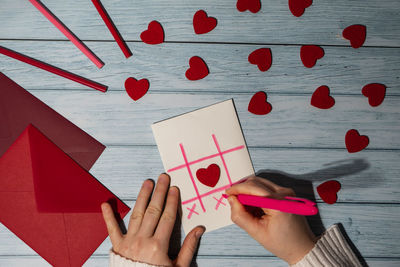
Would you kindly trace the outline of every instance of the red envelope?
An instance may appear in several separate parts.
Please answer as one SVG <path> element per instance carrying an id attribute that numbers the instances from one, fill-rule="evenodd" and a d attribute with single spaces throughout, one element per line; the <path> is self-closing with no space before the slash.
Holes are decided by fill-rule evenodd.
<path id="1" fill-rule="evenodd" d="M 129 208 L 104 186 L 33 126 L 29 125 L 0 159 L 0 221 L 9 229 L 52 265 L 59 267 L 70 267 L 81 266 L 104 240 L 107 236 L 106 226 L 103 220 L 100 207 L 101 203 L 107 201 L 113 205 L 116 215 L 122 218 L 129 212 Z"/>
<path id="2" fill-rule="evenodd" d="M 72 123 L 17 84 L 0 72 L 0 158 L 29 124 L 33 124 L 67 154 L 71 157 L 86 170 L 89 170 L 104 150 L 105 146 L 100 143 L 85 132 Z"/>

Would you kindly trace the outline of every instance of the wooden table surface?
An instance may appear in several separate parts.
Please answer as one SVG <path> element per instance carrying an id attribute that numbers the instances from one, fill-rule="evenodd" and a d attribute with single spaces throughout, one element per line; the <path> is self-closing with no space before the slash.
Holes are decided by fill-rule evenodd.
<path id="1" fill-rule="evenodd" d="M 340 222 L 361 255 L 370 266 L 400 266 L 400 260 L 400 34 L 400 6 L 398 0 L 318 0 L 298 19 L 289 12 L 287 0 L 262 1 L 262 10 L 256 14 L 236 11 L 236 1 L 190 0 L 102 0 L 104 5 L 133 52 L 132 58 L 125 59 L 90 0 L 43 0 L 44 4 L 55 14 L 107 64 L 99 70 L 41 14 L 26 0 L 2 0 L 0 10 L 0 44 L 109 86 L 109 91 L 105 94 L 9 58 L 0 55 L 0 70 L 77 125 L 108 147 L 90 172 L 130 206 L 134 204 L 140 184 L 147 178 L 156 178 L 163 169 L 150 126 L 153 122 L 230 98 L 234 99 L 254 165 L 256 170 L 280 183 L 296 186 L 300 195 L 316 196 L 321 217 L 312 220 L 314 231 L 319 234 L 323 228 Z M 236 226 L 232 225 L 203 236 L 197 259 L 198 266 L 285 266 L 284 262 L 265 250 Z M 49 266 L 44 260 L 2 225 L 0 225 L 0 266 Z M 192 25 L 193 13 L 202 8 L 218 19 L 218 25 L 211 33 L 195 36 Z M 343 185 L 335 205 L 324 204 L 312 188 L 329 179 L 336 179 Z M 354 50 L 341 36 L 342 29 L 352 24 L 363 24 L 367 26 L 367 39 L 363 47 Z M 266 116 L 257 116 L 246 111 L 251 95 L 260 90 L 266 91 L 274 110 Z M 337 103 L 330 110 L 319 110 L 309 105 L 312 92 L 320 85 L 328 85 Z M 124 89 L 124 80 L 129 77 L 150 79 L 149 93 L 137 102 L 131 101 Z M 153 46 L 142 43 L 139 36 L 151 20 L 158 20 L 164 27 L 166 38 L 163 44 Z M 361 93 L 362 86 L 373 82 L 386 84 L 388 93 L 382 105 L 372 108 Z M 348 154 L 344 142 L 345 133 L 353 127 L 369 137 L 370 143 L 366 150 L 353 154 Z M 190 56 L 201 56 L 207 63 L 211 74 L 199 81 L 188 81 L 184 76 Z M 304 68 L 299 57 L 300 46 L 305 44 L 316 44 L 323 47 L 326 55 L 311 69 Z M 262 47 L 272 48 L 273 64 L 269 71 L 261 72 L 247 61 L 249 52 Z M 107 252 L 111 245 L 107 238 L 84 266 L 107 266 Z"/>

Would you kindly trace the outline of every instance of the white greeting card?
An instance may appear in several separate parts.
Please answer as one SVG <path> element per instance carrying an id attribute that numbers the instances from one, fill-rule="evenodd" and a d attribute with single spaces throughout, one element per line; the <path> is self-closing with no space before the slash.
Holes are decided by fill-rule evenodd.
<path id="1" fill-rule="evenodd" d="M 171 177 L 171 184 L 180 188 L 182 204 L 182 224 L 186 234 L 197 225 L 204 225 L 208 232 L 232 224 L 230 217 L 230 207 L 226 199 L 222 197 L 223 192 L 234 183 L 250 175 L 254 175 L 254 171 L 232 99 L 152 124 L 153 133 L 162 159 L 165 170 Z"/>

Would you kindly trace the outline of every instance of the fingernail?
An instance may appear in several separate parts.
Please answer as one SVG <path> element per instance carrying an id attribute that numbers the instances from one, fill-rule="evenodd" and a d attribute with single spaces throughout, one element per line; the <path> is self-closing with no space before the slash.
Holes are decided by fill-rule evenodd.
<path id="1" fill-rule="evenodd" d="M 200 226 L 201 229 L 197 230 L 195 233 L 196 238 L 200 238 L 205 231 L 207 229 L 203 226 Z"/>

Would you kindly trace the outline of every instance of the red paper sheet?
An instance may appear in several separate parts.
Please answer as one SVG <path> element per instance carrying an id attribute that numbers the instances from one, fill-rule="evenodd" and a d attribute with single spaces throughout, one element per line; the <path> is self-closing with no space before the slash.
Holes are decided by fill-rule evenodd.
<path id="1" fill-rule="evenodd" d="M 47 137 L 78 163 L 86 170 L 89 170 L 104 150 L 105 146 L 100 143 L 89 135 L 38 99 L 16 83 L 0 72 L 0 158 L 10 146 L 29 124 L 32 124 L 45 134 Z"/>
<path id="2" fill-rule="evenodd" d="M 108 201 L 113 204 L 117 213 L 122 219 L 130 209 L 112 193 L 60 149 L 31 124 L 16 140 L 0 159 L 0 221 L 9 229 L 52 265 L 59 267 L 70 267 L 81 266 L 104 240 L 107 236 L 107 230 L 102 218 L 100 206 L 102 202 Z"/>

